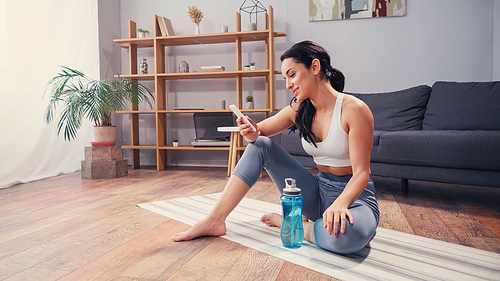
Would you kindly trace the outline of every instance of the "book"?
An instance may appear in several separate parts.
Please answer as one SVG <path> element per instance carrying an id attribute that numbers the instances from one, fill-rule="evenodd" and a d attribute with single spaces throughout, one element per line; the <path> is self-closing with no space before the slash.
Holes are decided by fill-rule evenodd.
<path id="1" fill-rule="evenodd" d="M 202 73 L 203 72 L 210 72 L 225 71 L 225 67 L 223 66 L 201 66 Z"/>
<path id="2" fill-rule="evenodd" d="M 161 32 L 160 36 L 167 36 L 167 32 L 163 18 L 164 17 L 158 16 L 157 15 L 157 19 L 158 25 L 160 29 L 160 34 Z"/>
<path id="3" fill-rule="evenodd" d="M 168 18 L 164 17 L 163 18 L 163 19 L 167 35 L 164 36 L 175 36 L 175 35 L 171 22 Z"/>

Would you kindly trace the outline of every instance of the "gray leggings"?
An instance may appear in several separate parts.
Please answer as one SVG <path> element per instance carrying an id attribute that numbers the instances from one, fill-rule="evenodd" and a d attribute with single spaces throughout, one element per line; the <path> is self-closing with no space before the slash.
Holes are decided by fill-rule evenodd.
<path id="1" fill-rule="evenodd" d="M 309 220 L 314 221 L 315 243 L 322 248 L 340 254 L 347 254 L 357 252 L 367 245 L 375 234 L 379 218 L 379 211 L 373 182 L 370 177 L 368 185 L 359 197 L 349 208 L 354 220 L 354 225 L 347 222 L 345 234 L 339 232 L 338 236 L 328 235 L 327 229 L 323 227 L 323 221 L 322 214 L 334 201 L 340 194 L 352 175 L 338 176 L 320 172 L 316 178 L 308 170 L 280 146 L 267 137 L 259 136 L 255 142 L 248 145 L 242 157 L 234 169 L 233 174 L 241 179 L 251 187 L 256 183 L 264 167 L 281 194 L 285 184 L 285 178 L 290 177 L 296 179 L 297 186 L 302 189 L 302 194 L 304 198 L 303 213 Z"/>

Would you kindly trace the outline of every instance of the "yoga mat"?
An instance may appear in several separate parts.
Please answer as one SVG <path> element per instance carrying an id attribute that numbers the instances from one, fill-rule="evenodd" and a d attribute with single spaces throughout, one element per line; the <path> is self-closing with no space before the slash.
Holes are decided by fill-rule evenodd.
<path id="1" fill-rule="evenodd" d="M 500 280 L 500 254 L 386 229 L 378 227 L 376 235 L 369 245 L 355 254 L 341 255 L 324 250 L 311 243 L 305 241 L 301 248 L 292 250 L 282 247 L 278 228 L 266 226 L 258 220 L 263 214 L 272 212 L 281 213 L 281 205 L 245 198 L 229 216 L 226 221 L 227 234 L 221 237 L 229 240 L 310 269 L 344 280 Z M 207 215 L 220 197 L 220 193 L 167 200 L 142 204 L 138 206 L 192 226 Z"/>

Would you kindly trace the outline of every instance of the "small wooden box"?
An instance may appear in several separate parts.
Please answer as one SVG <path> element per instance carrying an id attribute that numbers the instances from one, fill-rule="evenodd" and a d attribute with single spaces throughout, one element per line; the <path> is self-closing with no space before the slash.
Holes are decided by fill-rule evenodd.
<path id="1" fill-rule="evenodd" d="M 113 146 L 115 147 L 97 147 L 87 146 L 85 149 L 85 160 L 81 162 L 81 177 L 87 179 L 108 179 L 126 176 L 128 172 L 127 160 L 122 158 L 122 151 L 121 147 Z"/>

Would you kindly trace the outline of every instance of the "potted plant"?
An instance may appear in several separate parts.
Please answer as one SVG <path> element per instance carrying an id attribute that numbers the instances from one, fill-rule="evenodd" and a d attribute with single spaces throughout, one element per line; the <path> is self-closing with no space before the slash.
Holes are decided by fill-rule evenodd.
<path id="1" fill-rule="evenodd" d="M 244 70 L 250 70 L 250 64 L 246 64 L 244 67 Z"/>
<path id="2" fill-rule="evenodd" d="M 147 33 L 148 35 L 149 33 L 149 31 L 148 30 L 144 30 L 140 28 L 137 29 L 138 34 L 138 38 L 145 38 Z"/>
<path id="3" fill-rule="evenodd" d="M 174 139 L 172 144 L 174 148 L 175 147 L 178 147 L 179 143 L 178 139 Z"/>
<path id="4" fill-rule="evenodd" d="M 251 62 L 250 65 L 250 70 L 255 70 L 256 69 L 255 62 Z"/>
<path id="5" fill-rule="evenodd" d="M 246 97 L 247 102 L 246 103 L 246 109 L 254 109 L 254 107 L 253 96 L 250 96 L 250 95 Z"/>
<path id="6" fill-rule="evenodd" d="M 76 138 L 77 131 L 80 127 L 84 117 L 94 122 L 94 135 L 95 143 L 92 143 L 93 146 L 113 146 L 117 143 L 114 141 L 116 126 L 112 125 L 111 115 L 116 111 L 122 110 L 131 104 L 135 106 L 142 102 L 146 102 L 152 108 L 152 101 L 154 101 L 154 94 L 147 88 L 136 81 L 128 78 L 123 78 L 118 75 L 117 81 L 99 80 L 95 80 L 85 76 L 81 71 L 62 66 L 62 71 L 49 81 L 47 91 L 50 87 L 50 101 L 45 113 L 45 117 L 47 124 L 52 121 L 54 112 L 60 102 L 65 104 L 57 125 L 58 135 L 63 131 L 65 140 L 69 141 Z"/>

